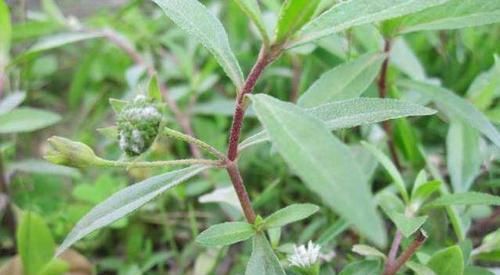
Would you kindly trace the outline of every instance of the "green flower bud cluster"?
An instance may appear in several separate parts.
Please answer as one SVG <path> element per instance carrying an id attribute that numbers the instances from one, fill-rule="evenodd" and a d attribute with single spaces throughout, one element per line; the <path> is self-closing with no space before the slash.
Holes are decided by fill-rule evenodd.
<path id="1" fill-rule="evenodd" d="M 118 131 L 118 139 L 120 148 L 129 156 L 137 156 L 148 150 L 154 141 L 158 134 L 162 116 L 152 99 L 139 95 L 125 106 L 118 115 L 117 121 Z"/>

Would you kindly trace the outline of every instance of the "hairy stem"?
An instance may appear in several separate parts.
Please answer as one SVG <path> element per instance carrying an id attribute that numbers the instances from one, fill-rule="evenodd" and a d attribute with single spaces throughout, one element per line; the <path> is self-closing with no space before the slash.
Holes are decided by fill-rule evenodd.
<path id="1" fill-rule="evenodd" d="M 204 150 L 221 160 L 225 160 L 226 156 L 222 153 L 210 145 L 200 140 L 193 137 L 172 129 L 165 127 L 164 130 L 164 134 L 173 138 L 195 145 L 200 148 Z"/>
<path id="2" fill-rule="evenodd" d="M 102 31 L 103 35 L 111 42 L 121 49 L 138 65 L 145 67 L 150 78 L 156 74 L 156 71 L 152 64 L 146 61 L 139 52 L 137 52 L 133 46 L 123 37 L 119 34 L 109 29 L 105 29 L 107 30 Z M 160 91 L 164 98 L 169 108 L 173 112 L 174 116 L 184 132 L 190 136 L 194 136 L 194 132 L 191 126 L 191 122 L 189 116 L 182 112 L 179 108 L 177 104 L 169 95 L 167 86 L 160 82 Z M 201 151 L 193 144 L 189 144 L 192 155 L 196 158 L 202 158 Z"/>
<path id="3" fill-rule="evenodd" d="M 187 165 L 202 164 L 214 166 L 222 166 L 223 164 L 220 160 L 197 159 L 184 159 L 164 161 L 136 161 L 138 162 L 130 161 L 116 161 L 103 159 L 99 159 L 97 165 L 101 166 L 110 167 L 122 167 L 129 168 L 164 167 L 172 166 Z"/>
<path id="4" fill-rule="evenodd" d="M 245 111 L 244 100 L 246 95 L 251 93 L 264 70 L 272 61 L 280 55 L 281 51 L 281 47 L 276 48 L 263 46 L 261 49 L 257 60 L 250 72 L 242 88 L 238 93 L 236 100 L 232 124 L 230 132 L 228 150 L 227 154 L 226 169 L 229 175 L 234 188 L 236 192 L 246 218 L 249 223 L 254 223 L 256 215 L 253 209 L 236 161 L 238 154 L 238 147 Z"/>
<path id="5" fill-rule="evenodd" d="M 389 39 L 385 39 L 384 51 L 387 55 L 383 62 L 378 83 L 379 98 L 387 98 L 387 74 L 390 55 L 389 54 L 391 50 L 391 42 Z M 387 136 L 387 144 L 390 151 L 391 157 L 396 167 L 401 171 L 401 163 L 397 154 L 396 148 L 394 142 L 392 129 L 391 125 L 389 121 L 384 121 L 382 124 L 385 132 Z"/>
<path id="6" fill-rule="evenodd" d="M 416 252 L 423 244 L 426 241 L 427 237 L 423 231 L 419 230 L 417 233 L 417 235 L 414 240 L 402 254 L 392 263 L 385 268 L 384 275 L 392 275 L 396 274 L 399 270 Z"/>

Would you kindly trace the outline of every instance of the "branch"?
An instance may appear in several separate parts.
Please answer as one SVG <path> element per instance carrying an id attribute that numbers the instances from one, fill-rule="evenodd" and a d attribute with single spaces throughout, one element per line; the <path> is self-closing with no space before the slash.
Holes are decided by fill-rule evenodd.
<path id="1" fill-rule="evenodd" d="M 382 66 L 378 83 L 379 97 L 382 98 L 387 98 L 387 74 L 390 55 L 389 55 L 391 48 L 391 42 L 389 39 L 385 39 L 384 51 L 387 55 L 382 65 Z M 387 136 L 387 144 L 390 151 L 391 157 L 396 167 L 400 170 L 402 166 L 397 153 L 393 138 L 393 134 L 391 125 L 389 121 L 384 121 L 382 124 L 385 132 Z"/>
<path id="2" fill-rule="evenodd" d="M 401 267 L 414 255 L 419 248 L 423 245 L 427 238 L 427 236 L 423 230 L 419 230 L 414 240 L 402 254 L 392 263 L 388 263 L 385 270 L 383 274 L 386 275 L 392 275 L 396 274 Z"/>

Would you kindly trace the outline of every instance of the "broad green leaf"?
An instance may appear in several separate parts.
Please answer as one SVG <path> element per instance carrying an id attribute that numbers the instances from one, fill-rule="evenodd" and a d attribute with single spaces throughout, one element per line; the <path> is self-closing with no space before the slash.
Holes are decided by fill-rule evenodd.
<path id="1" fill-rule="evenodd" d="M 258 3 L 257 0 L 234 0 L 239 6 L 242 10 L 253 22 L 256 26 L 259 31 L 264 42 L 265 43 L 269 43 L 268 31 L 267 30 L 264 22 L 262 16 L 260 8 Z"/>
<path id="2" fill-rule="evenodd" d="M 377 53 L 373 54 L 365 54 L 356 59 L 337 66 L 321 75 L 299 99 L 298 104 L 304 107 L 314 107 L 324 103 L 360 97 L 359 96 L 364 92 L 377 76 L 385 56 L 384 54 Z"/>
<path id="3" fill-rule="evenodd" d="M 420 11 L 446 2 L 448 0 L 380 0 L 376 1 L 370 0 L 352 0 L 350 1 L 342 1 L 310 22 L 299 32 L 297 40 L 293 42 L 290 46 L 294 46 L 313 41 L 355 26 L 386 20 Z"/>
<path id="4" fill-rule="evenodd" d="M 288 206 L 275 212 L 269 216 L 264 220 L 264 225 L 266 228 L 281 227 L 286 225 L 306 218 L 317 212 L 319 209 L 319 207 L 313 204 L 295 204 Z"/>
<path id="5" fill-rule="evenodd" d="M 428 218 L 427 216 L 413 217 L 408 217 L 403 214 L 399 213 L 394 213 L 392 214 L 391 215 L 391 219 L 395 224 L 396 226 L 406 238 L 407 238 L 414 234 L 417 230 L 421 228 L 427 219 Z"/>
<path id="6" fill-rule="evenodd" d="M 275 36 L 275 40 L 278 45 L 285 41 L 296 32 L 305 24 L 309 21 L 314 14 L 321 0 L 286 0 L 283 4 L 280 13 L 277 25 Z"/>
<path id="7" fill-rule="evenodd" d="M 495 144 L 500 147 L 500 134 L 496 128 L 491 124 L 486 116 L 478 110 L 470 103 L 447 89 L 434 85 L 416 81 L 405 80 L 407 81 L 401 81 L 400 84 L 405 87 L 417 91 L 430 98 L 437 104 L 438 108 L 442 111 L 449 117 L 453 119 L 458 119 L 470 125 L 478 130 Z"/>
<path id="8" fill-rule="evenodd" d="M 366 245 L 361 244 L 357 244 L 352 247 L 352 251 L 360 255 L 365 256 L 371 256 L 378 257 L 384 259 L 386 258 L 385 254 L 373 247 Z"/>
<path id="9" fill-rule="evenodd" d="M 26 97 L 26 93 L 24 92 L 15 92 L 11 94 L 10 94 L 4 98 L 0 101 L 0 115 L 2 115 L 12 110 L 22 103 Z"/>
<path id="10" fill-rule="evenodd" d="M 463 275 L 496 275 L 493 272 L 485 268 L 477 266 L 465 266 Z"/>
<path id="11" fill-rule="evenodd" d="M 54 124 L 60 121 L 61 117 L 57 114 L 47 111 L 26 107 L 22 107 L 13 110 L 7 113 L 0 116 L 0 134 L 13 133 L 24 132 L 28 132 L 33 131 L 44 128 Z"/>
<path id="12" fill-rule="evenodd" d="M 434 254 L 433 255 L 427 264 L 427 266 L 431 268 L 436 274 L 443 275 L 452 275 L 463 274 L 464 268 L 464 264 L 463 255 L 461 250 L 459 246 L 455 245 L 456 246 L 449 247 L 439 251 Z"/>
<path id="13" fill-rule="evenodd" d="M 252 253 L 246 268 L 245 275 L 253 275 L 257 274 L 262 275 L 286 275 L 276 255 L 270 245 L 264 234 L 256 234 L 253 239 L 253 244 Z"/>
<path id="14" fill-rule="evenodd" d="M 0 0 L 0 75 L 3 70 L 3 66 L 6 65 L 9 54 L 11 42 L 11 35 L 12 31 L 11 24 L 10 19 L 11 21 L 10 15 L 9 8 L 5 2 L 5 0 Z"/>
<path id="15" fill-rule="evenodd" d="M 405 265 L 410 269 L 415 272 L 415 275 L 437 275 L 433 270 L 426 266 L 422 264 L 415 262 L 411 261 L 407 261 Z"/>
<path id="16" fill-rule="evenodd" d="M 61 275 L 68 274 L 68 271 L 70 267 L 68 263 L 58 258 L 53 258 L 50 262 L 45 265 L 41 271 L 37 272 L 37 275 Z"/>
<path id="17" fill-rule="evenodd" d="M 152 177 L 130 186 L 119 191 L 114 194 L 88 212 L 75 226 L 58 249 L 58 255 L 68 248 L 73 244 L 84 237 L 96 230 L 109 225 L 137 209 L 167 190 L 172 188 L 207 169 L 209 166 L 197 165 L 193 166 Z"/>
<path id="18" fill-rule="evenodd" d="M 32 212 L 25 212 L 22 216 L 21 222 L 16 232 L 17 246 L 22 261 L 24 274 L 29 275 L 37 274 L 47 264 L 52 260 L 54 249 L 55 251 L 55 244 L 49 229 L 42 217 Z"/>
<path id="19" fill-rule="evenodd" d="M 196 239 L 197 242 L 205 246 L 224 246 L 229 245 L 246 240 L 254 236 L 256 232 L 251 224 L 244 222 L 227 222 L 225 223 L 217 224 L 210 227 L 206 230 L 199 234 Z"/>
<path id="20" fill-rule="evenodd" d="M 221 22 L 212 14 L 208 10 L 203 4 L 196 0 L 151 0 L 157 4 L 172 21 L 191 36 L 195 38 L 214 55 L 215 58 L 222 67 L 228 76 L 239 89 L 243 83 L 243 75 L 238 62 L 233 52 L 230 47 L 227 35 Z"/>
<path id="21" fill-rule="evenodd" d="M 465 192 L 463 193 L 449 194 L 441 196 L 441 197 L 433 201 L 425 207 L 437 207 L 453 205 L 491 205 L 500 206 L 500 197 L 485 193 L 473 192 Z"/>
<path id="22" fill-rule="evenodd" d="M 362 260 L 364 261 L 359 261 L 348 264 L 339 274 L 340 275 L 377 275 L 381 274 L 383 266 L 379 260 Z"/>
<path id="23" fill-rule="evenodd" d="M 38 52 L 44 51 L 60 47 L 65 45 L 90 39 L 102 37 L 104 33 L 98 32 L 71 32 L 67 33 L 61 33 L 53 35 L 46 36 L 37 42 L 23 54 L 28 55 L 33 53 Z"/>
<path id="24" fill-rule="evenodd" d="M 462 28 L 490 24 L 500 22 L 500 2 L 496 0 L 451 0 L 441 5 L 412 14 L 402 19 L 400 28 L 400 32 L 405 33 L 424 30 L 445 30 Z"/>
<path id="25" fill-rule="evenodd" d="M 410 116 L 416 116 L 433 115 L 435 111 L 417 104 L 407 102 L 399 100 L 391 99 L 365 98 L 360 98 L 335 102 L 324 104 L 314 108 L 305 109 L 306 113 L 321 120 L 327 125 L 328 129 L 333 130 L 345 128 L 349 128 L 358 126 L 381 122 L 386 120 Z M 269 137 L 265 131 L 261 131 L 243 141 L 240 145 L 240 151 L 253 145 L 268 141 Z"/>
<path id="26" fill-rule="evenodd" d="M 482 161 L 481 154 L 479 150 L 480 144 L 480 139 L 478 131 L 460 121 L 455 121 L 451 121 L 446 141 L 447 155 L 447 165 L 451 180 L 454 192 L 465 192 L 469 190 L 475 179 L 479 175 Z"/>
<path id="27" fill-rule="evenodd" d="M 393 180 L 393 181 L 400 193 L 405 202 L 409 202 L 409 197 L 408 192 L 406 188 L 406 185 L 401 175 L 396 167 L 388 157 L 381 151 L 377 148 L 371 144 L 362 141 L 363 146 L 371 152 L 377 159 L 382 165 L 389 174 Z"/>
<path id="28" fill-rule="evenodd" d="M 383 246 L 386 242 L 386 237 L 380 217 L 376 211 L 366 178 L 362 174 L 361 169 L 356 163 L 349 148 L 332 135 L 324 123 L 308 114 L 302 109 L 292 104 L 280 101 L 264 94 L 252 95 L 253 105 L 259 119 L 263 125 L 280 154 L 290 166 L 295 171 L 308 187 L 321 197 L 326 204 L 347 220 L 362 234 L 378 245 Z"/>

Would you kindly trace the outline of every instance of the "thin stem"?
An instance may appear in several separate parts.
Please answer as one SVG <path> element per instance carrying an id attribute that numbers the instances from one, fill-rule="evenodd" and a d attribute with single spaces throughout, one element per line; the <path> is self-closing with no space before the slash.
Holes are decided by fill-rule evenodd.
<path id="1" fill-rule="evenodd" d="M 390 55 L 389 54 L 391 50 L 391 42 L 389 39 L 385 39 L 384 51 L 387 55 L 383 62 L 378 83 L 379 97 L 382 98 L 387 98 L 387 74 Z M 382 124 L 385 132 L 387 136 L 387 144 L 390 151 L 391 157 L 396 167 L 400 170 L 402 166 L 397 153 L 393 138 L 393 134 L 391 125 L 389 121 L 384 121 Z"/>
<path id="2" fill-rule="evenodd" d="M 226 156 L 222 153 L 210 145 L 204 142 L 189 135 L 187 135 L 178 131 L 165 127 L 164 130 L 164 134 L 173 138 L 195 145 L 211 154 L 221 160 L 225 160 Z"/>
<path id="3" fill-rule="evenodd" d="M 253 209 L 252 205 L 241 176 L 237 164 L 230 160 L 227 164 L 226 169 L 229 175 L 236 193 L 239 200 L 245 216 L 248 222 L 254 224 L 256 217 L 256 215 Z"/>
<path id="4" fill-rule="evenodd" d="M 396 259 L 394 263 L 392 263 L 388 266 L 386 266 L 386 268 L 383 274 L 386 275 L 392 275 L 396 274 L 399 270 L 416 252 L 419 248 L 423 245 L 427 238 L 426 234 L 421 230 L 419 230 L 414 240 L 402 254 Z"/>
<path id="5" fill-rule="evenodd" d="M 394 264 L 395 261 L 397 256 L 402 239 L 402 235 L 400 231 L 398 230 L 396 230 L 395 236 L 391 245 L 390 251 L 389 251 L 386 264 L 385 267 L 387 269 Z"/>
<path id="6" fill-rule="evenodd" d="M 102 30 L 102 33 L 107 39 L 125 52 L 137 65 L 145 67 L 147 71 L 149 77 L 156 75 L 156 71 L 152 64 L 146 61 L 139 52 L 138 53 L 130 42 L 118 33 L 110 29 Z M 169 108 L 173 112 L 174 116 L 184 132 L 190 136 L 194 136 L 194 132 L 191 126 L 191 122 L 189 116 L 182 112 L 179 108 L 177 104 L 169 95 L 167 86 L 160 82 L 160 91 L 164 98 Z M 199 149 L 193 144 L 189 144 L 192 155 L 196 158 L 202 158 L 202 155 Z"/>
<path id="7" fill-rule="evenodd" d="M 257 81 L 261 75 L 267 65 L 272 62 L 273 58 L 268 49 L 263 46 L 260 51 L 259 56 L 255 64 L 249 74 L 241 90 L 238 94 L 236 99 L 236 103 L 231 129 L 229 141 L 228 152 L 227 156 L 230 161 L 234 161 L 237 157 L 238 153 L 238 144 L 245 112 L 244 99 L 246 95 L 252 92 L 255 86 Z"/>
<path id="8" fill-rule="evenodd" d="M 197 159 L 186 159 L 163 161 L 151 161 L 153 162 L 145 161 L 136 161 L 138 162 L 130 161 L 117 161 L 102 159 L 98 159 L 100 160 L 95 164 L 99 166 L 110 167 L 115 167 L 138 168 L 144 168 L 176 166 L 185 165 L 203 164 L 207 165 L 216 166 L 221 166 L 222 162 L 217 160 Z"/>

